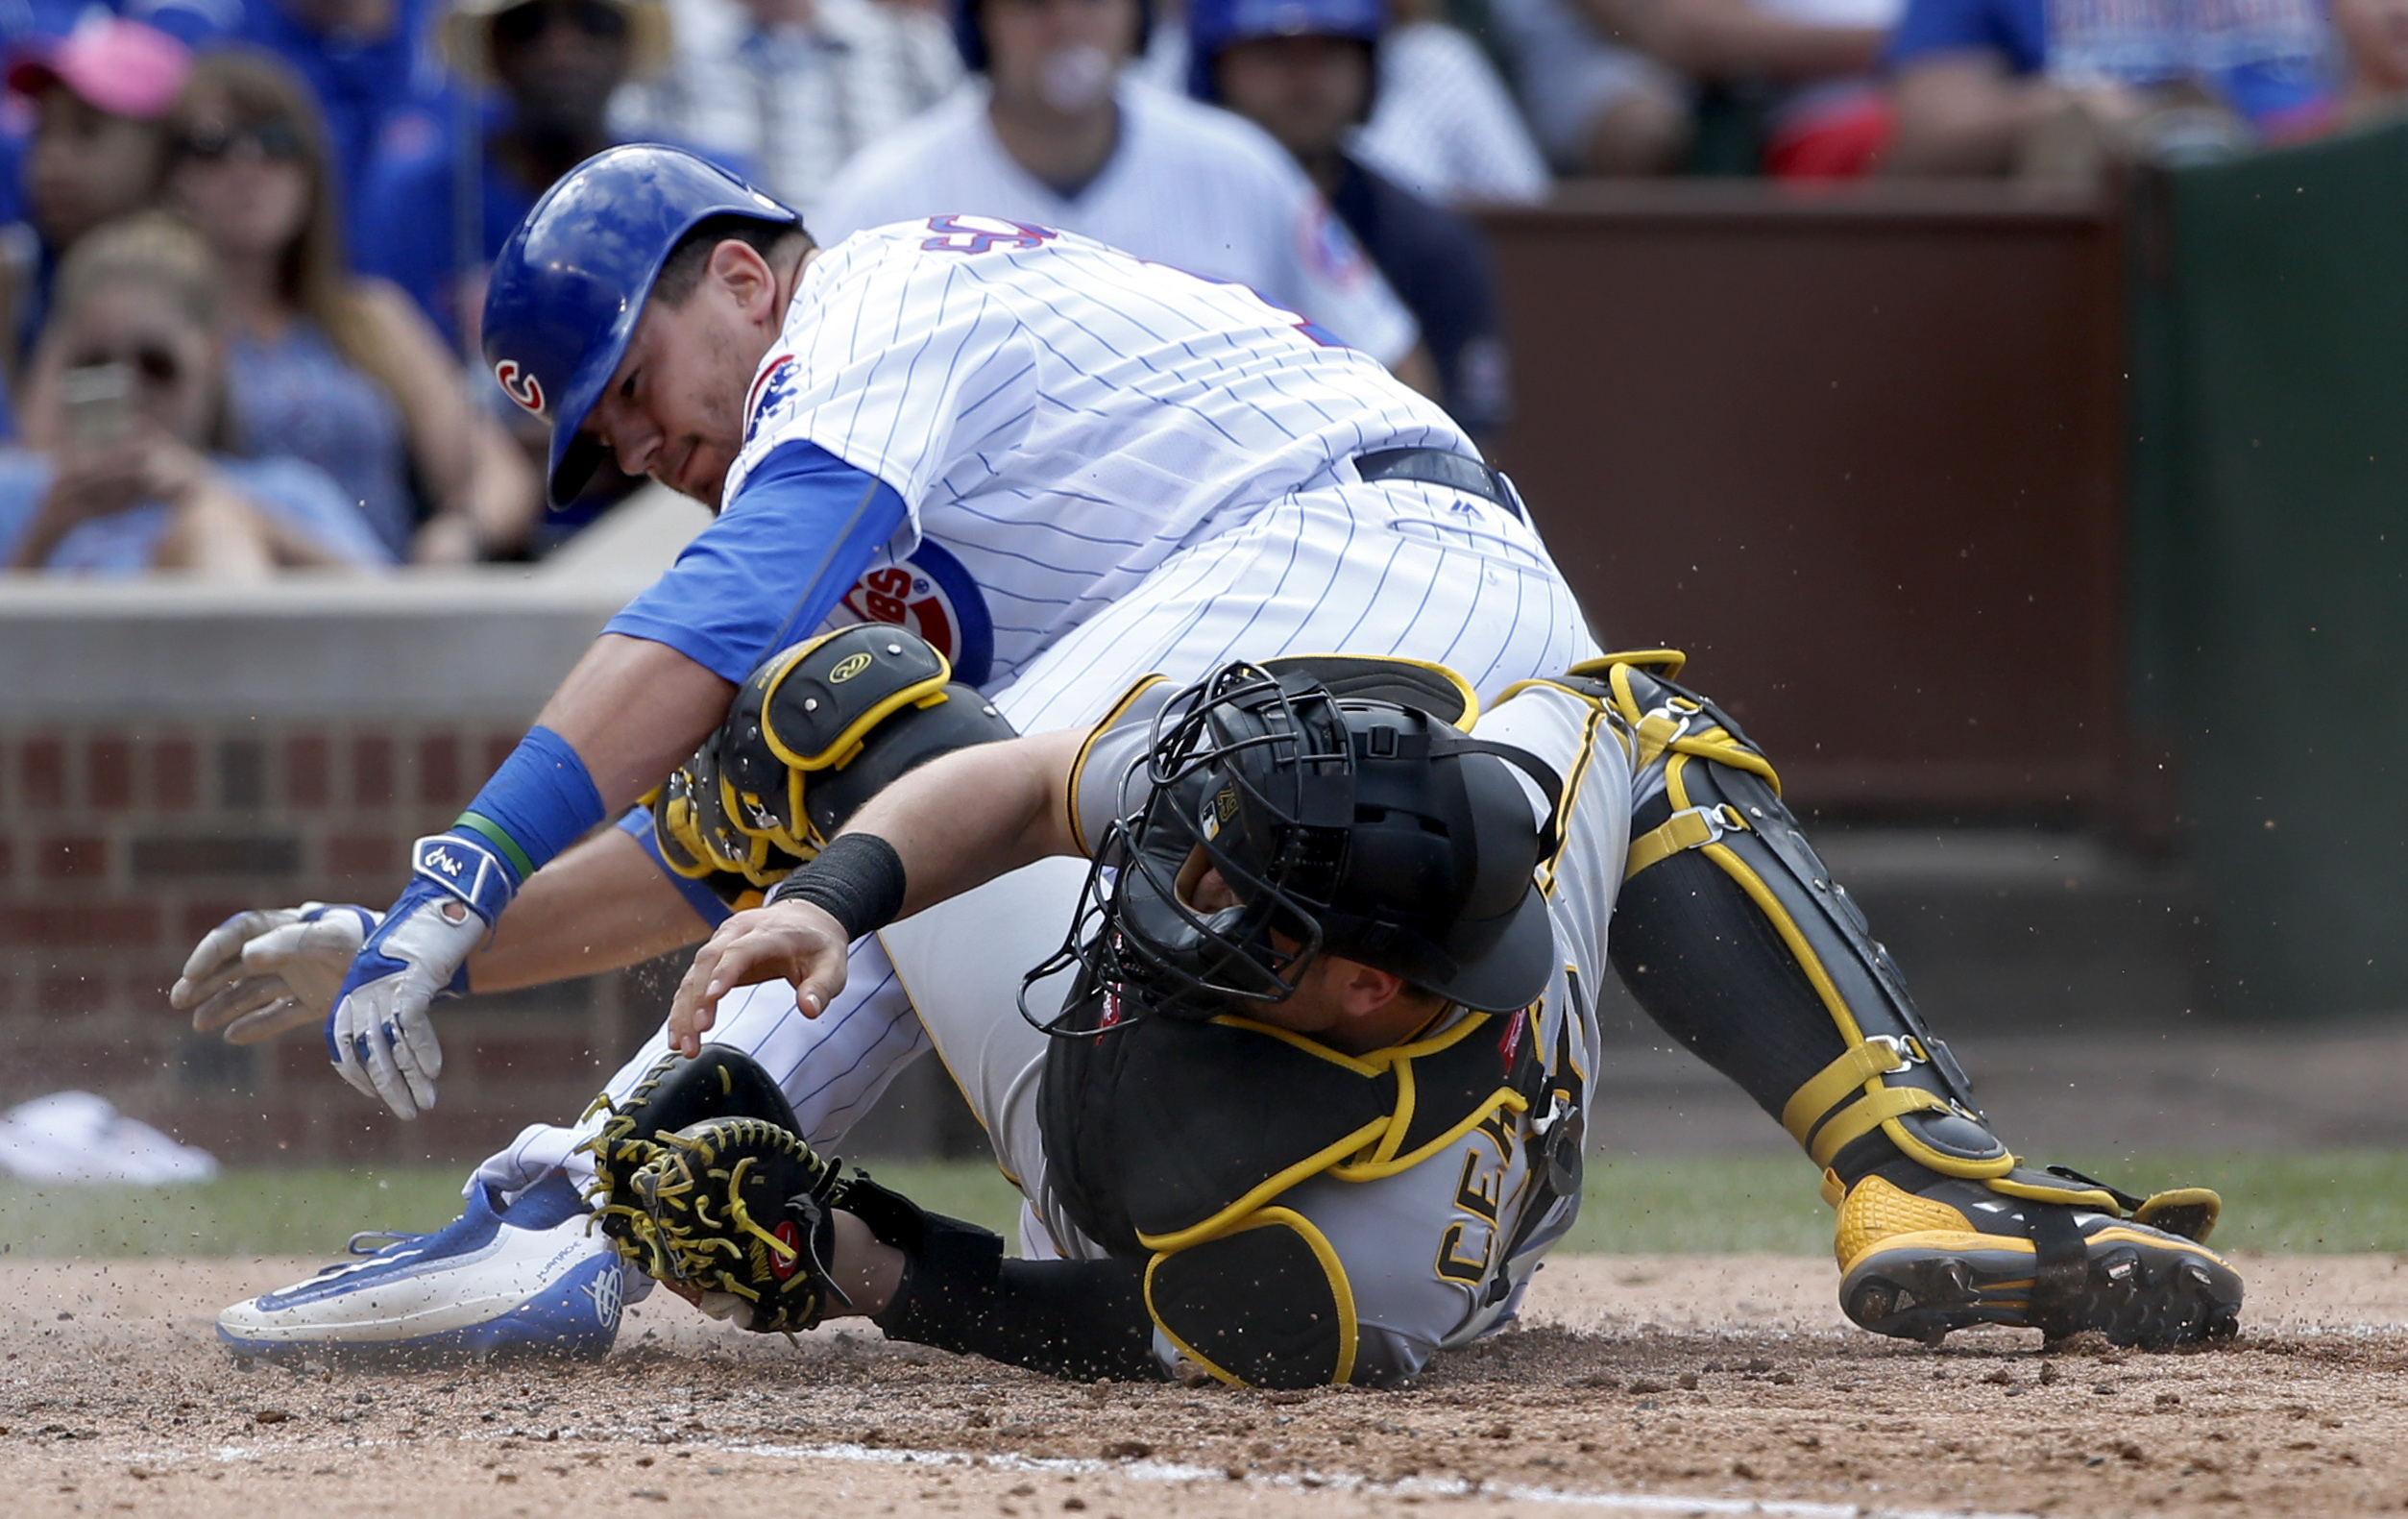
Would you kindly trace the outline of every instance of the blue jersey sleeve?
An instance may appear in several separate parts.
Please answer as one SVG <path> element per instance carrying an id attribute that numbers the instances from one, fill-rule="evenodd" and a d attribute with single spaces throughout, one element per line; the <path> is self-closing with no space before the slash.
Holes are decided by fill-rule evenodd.
<path id="1" fill-rule="evenodd" d="M 611 620 L 603 631 L 655 641 L 676 649 L 731 682 L 741 683 L 763 657 L 815 630 L 906 521 L 905 503 L 891 486 L 808 442 L 781 445 L 749 475 L 740 495 L 692 542 L 663 577 Z"/>
<path id="2" fill-rule="evenodd" d="M 1986 52 L 2001 56 L 2013 75 L 2041 73 L 2046 61 L 2046 0 L 1909 0 L 1885 48 L 1885 64 L 1891 71 L 1938 55 Z"/>
<path id="3" fill-rule="evenodd" d="M 732 910 L 701 880 L 685 876 L 670 869 L 661 852 L 655 835 L 653 813 L 646 807 L 638 804 L 622 817 L 616 827 L 637 841 L 666 880 L 676 889 L 692 909 L 705 924 L 715 928 L 733 915 Z"/>

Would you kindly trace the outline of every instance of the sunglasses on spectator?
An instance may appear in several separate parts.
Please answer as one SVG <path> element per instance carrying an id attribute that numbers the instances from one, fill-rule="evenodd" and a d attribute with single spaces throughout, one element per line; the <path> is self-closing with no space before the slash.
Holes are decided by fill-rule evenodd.
<path id="1" fill-rule="evenodd" d="M 231 159 L 247 146 L 266 159 L 290 162 L 303 157 L 306 147 L 299 129 L 290 120 L 271 118 L 234 126 L 211 126 L 199 129 L 188 135 L 183 146 L 190 157 L 203 161 L 219 162 Z"/>
<path id="2" fill-rule="evenodd" d="M 566 20 L 588 37 L 599 41 L 618 41 L 627 35 L 630 23 L 624 12 L 603 0 L 536 0 L 498 12 L 493 21 L 495 40 L 504 45 L 521 46 L 536 41 L 557 20 Z"/>
<path id="3" fill-rule="evenodd" d="M 182 378 L 183 365 L 180 355 L 169 347 L 152 343 L 139 343 L 128 349 L 117 351 L 96 349 L 81 352 L 68 368 L 81 370 L 116 364 L 123 364 L 146 383 L 161 387 L 174 385 Z"/>

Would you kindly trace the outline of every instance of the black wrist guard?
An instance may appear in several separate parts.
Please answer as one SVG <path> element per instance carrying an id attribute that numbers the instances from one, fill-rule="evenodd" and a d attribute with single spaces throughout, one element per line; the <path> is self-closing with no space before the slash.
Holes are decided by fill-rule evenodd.
<path id="1" fill-rule="evenodd" d="M 959 1353 L 974 1353 L 1048 1375 L 1082 1380 L 1162 1381 L 1165 1374 L 1153 1354 L 1153 1324 L 1143 1297 L 1143 1262 L 1124 1260 L 1090 1262 L 1004 1260 L 1002 1237 L 977 1225 L 925 1212 L 905 1198 L 858 1175 L 848 1182 L 839 1204 L 907 1258 L 903 1278 L 888 1307 L 873 1320 L 888 1336 Z"/>
<path id="2" fill-rule="evenodd" d="M 905 867 L 891 845 L 874 834 L 851 833 L 837 837 L 811 861 L 797 869 L 767 894 L 763 905 L 797 898 L 822 908 L 843 927 L 848 941 L 857 940 L 893 921 L 900 912 L 906 895 Z"/>

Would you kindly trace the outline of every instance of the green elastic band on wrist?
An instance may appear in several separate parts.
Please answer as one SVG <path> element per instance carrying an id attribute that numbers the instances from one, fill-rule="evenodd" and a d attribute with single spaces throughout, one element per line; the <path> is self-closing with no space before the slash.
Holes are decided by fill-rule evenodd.
<path id="1" fill-rule="evenodd" d="M 453 826 L 477 834 L 493 844 L 517 872 L 522 886 L 535 871 L 535 866 L 523 849 L 498 824 L 472 811 L 461 814 Z"/>

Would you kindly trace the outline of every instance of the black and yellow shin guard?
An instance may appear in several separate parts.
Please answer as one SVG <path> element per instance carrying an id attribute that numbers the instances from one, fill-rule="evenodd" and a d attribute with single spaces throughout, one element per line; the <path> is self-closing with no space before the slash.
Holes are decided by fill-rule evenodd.
<path id="1" fill-rule="evenodd" d="M 2066 1170 L 2025 1168 L 1991 1130 L 1947 1045 L 1929 1032 L 1895 965 L 1798 828 L 1768 760 L 1714 703 L 1676 683 L 1684 656 L 1659 650 L 1613 655 L 1576 668 L 1558 682 L 1604 703 L 1621 719 L 1638 782 L 1629 853 L 1609 943 L 1616 969 L 1657 1023 L 1748 1091 L 1824 1169 L 1824 1196 L 1837 1211 L 1843 1305 L 1856 1322 L 1882 1333 L 1927 1339 L 1980 1322 L 2030 1325 L 2058 1335 L 2094 1328 L 2124 1343 L 2173 1344 L 2231 1331 L 2242 1295 L 2237 1275 L 2202 1245 L 2220 1203 L 2203 1188 L 2135 1198 Z"/>

